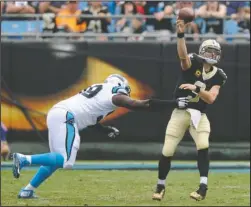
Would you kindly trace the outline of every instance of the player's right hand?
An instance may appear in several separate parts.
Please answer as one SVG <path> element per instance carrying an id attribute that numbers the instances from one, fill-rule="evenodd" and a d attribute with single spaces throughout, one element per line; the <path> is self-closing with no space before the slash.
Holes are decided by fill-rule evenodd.
<path id="1" fill-rule="evenodd" d="M 185 31 L 185 25 L 184 20 L 179 20 L 179 18 L 176 22 L 176 29 L 177 33 L 184 33 Z"/>
<path id="2" fill-rule="evenodd" d="M 179 109 L 183 109 L 187 108 L 189 100 L 187 97 L 180 97 L 182 98 L 177 98 L 176 100 L 177 106 Z"/>
<path id="3" fill-rule="evenodd" d="M 184 20 L 177 19 L 176 24 L 176 32 L 179 33 L 185 33 L 185 30 L 186 26 L 190 23 L 185 24 Z"/>

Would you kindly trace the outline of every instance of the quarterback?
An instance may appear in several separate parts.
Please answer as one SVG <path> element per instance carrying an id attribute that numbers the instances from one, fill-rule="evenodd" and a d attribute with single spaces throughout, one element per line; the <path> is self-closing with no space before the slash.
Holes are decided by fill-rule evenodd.
<path id="1" fill-rule="evenodd" d="M 13 153 L 13 175 L 15 178 L 19 178 L 21 169 L 26 166 L 33 165 L 41 165 L 38 171 L 27 186 L 21 189 L 18 195 L 18 198 L 36 198 L 34 191 L 49 177 L 58 169 L 61 168 L 71 169 L 75 162 L 78 150 L 80 146 L 80 138 L 79 131 L 88 127 L 94 127 L 108 134 L 109 137 L 114 138 L 119 134 L 119 130 L 113 127 L 101 125 L 99 122 L 106 116 L 113 112 L 118 107 L 124 107 L 133 110 L 138 110 L 153 111 L 165 109 L 166 107 L 175 106 L 178 108 L 186 108 L 188 99 L 182 97 L 175 100 L 160 100 L 156 99 L 140 100 L 134 100 L 130 98 L 130 88 L 127 80 L 119 74 L 112 74 L 103 83 L 95 84 L 82 91 L 74 96 L 60 102 L 53 106 L 51 110 L 48 112 L 47 121 L 50 153 L 31 155 L 25 155 L 18 153 Z"/>
<path id="2" fill-rule="evenodd" d="M 213 39 L 205 40 L 201 45 L 199 49 L 199 54 L 188 54 L 187 51 L 184 35 L 185 25 L 183 20 L 177 20 L 177 45 L 178 55 L 180 59 L 182 73 L 175 90 L 175 94 L 176 98 L 181 97 L 189 97 L 189 102 L 186 109 L 174 109 L 166 129 L 166 133 L 164 145 L 162 151 L 162 155 L 159 161 L 158 172 L 158 181 L 156 190 L 151 198 L 155 200 L 162 200 L 165 193 L 165 189 L 166 179 L 171 167 L 171 161 L 177 146 L 182 139 L 185 133 L 188 129 L 196 145 L 197 151 L 197 164 L 200 175 L 200 184 L 198 189 L 190 194 L 190 197 L 198 201 L 205 199 L 208 187 L 209 158 L 208 151 L 209 146 L 210 124 L 206 114 L 206 109 L 208 104 L 213 104 L 219 94 L 221 88 L 227 80 L 227 77 L 223 70 L 214 65 L 220 61 L 221 53 L 221 47 L 219 43 Z"/>

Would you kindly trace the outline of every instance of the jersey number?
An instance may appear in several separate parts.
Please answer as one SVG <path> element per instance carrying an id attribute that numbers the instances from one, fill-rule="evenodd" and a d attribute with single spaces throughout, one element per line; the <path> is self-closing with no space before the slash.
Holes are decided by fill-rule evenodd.
<path id="1" fill-rule="evenodd" d="M 102 89 L 103 87 L 103 85 L 94 85 L 92 86 L 91 86 L 84 90 L 80 92 L 81 94 L 87 98 L 91 98 L 98 94 Z"/>

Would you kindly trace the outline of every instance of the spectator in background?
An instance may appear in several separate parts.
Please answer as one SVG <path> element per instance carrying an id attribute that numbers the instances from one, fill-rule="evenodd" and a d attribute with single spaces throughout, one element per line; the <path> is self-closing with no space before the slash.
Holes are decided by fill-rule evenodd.
<path id="1" fill-rule="evenodd" d="M 247 38 L 243 40 L 249 40 L 250 38 L 250 13 L 247 13 L 247 7 L 246 2 L 227 2 L 228 7 L 229 5 L 228 11 L 228 15 L 232 16 L 231 17 L 231 19 L 226 21 L 225 24 L 224 33 L 228 35 L 243 34 L 247 34 Z M 227 41 L 233 41 L 234 39 L 229 37 L 230 38 L 226 38 Z M 238 39 L 236 38 L 235 38 L 236 41 Z"/>
<path id="2" fill-rule="evenodd" d="M 243 1 L 228 1 L 225 3 L 227 7 L 227 16 L 232 16 L 230 15 L 235 14 L 237 13 L 239 8 L 241 8 L 245 7 L 245 2 Z"/>
<path id="3" fill-rule="evenodd" d="M 65 7 L 65 3 L 67 2 L 61 1 L 44 1 L 39 3 L 39 13 L 52 13 L 57 14 L 61 9 Z"/>
<path id="4" fill-rule="evenodd" d="M 117 1 L 113 1 L 113 4 L 107 4 L 109 11 L 109 13 L 116 15 L 121 15 L 121 10 L 123 9 L 121 9 L 124 2 L 116 0 Z M 108 26 L 108 32 L 112 33 L 116 32 L 116 24 L 119 19 L 117 18 L 112 18 L 111 16 L 111 22 Z"/>
<path id="5" fill-rule="evenodd" d="M 147 19 L 146 21 L 147 29 L 148 31 L 161 30 L 166 30 L 171 31 L 173 30 L 172 25 L 172 20 L 171 18 L 167 19 L 164 19 L 164 17 L 170 17 L 174 14 L 173 11 L 173 7 L 171 6 L 173 2 L 156 1 L 147 1 L 144 8 L 146 16 L 147 15 L 154 15 L 155 19 Z"/>
<path id="6" fill-rule="evenodd" d="M 237 13 L 233 13 L 231 16 L 231 20 L 232 19 L 237 22 L 238 25 L 240 29 L 240 32 L 247 33 L 249 33 L 250 27 L 250 13 L 247 13 L 245 9 L 244 4 L 243 7 L 239 7 L 237 10 Z"/>
<path id="7" fill-rule="evenodd" d="M 99 2 L 91 1 L 93 2 L 89 2 L 90 6 L 84 10 L 82 12 L 83 15 L 91 15 L 95 17 L 95 18 L 93 18 L 79 17 L 78 20 L 79 23 L 86 22 L 87 26 L 87 32 L 90 33 L 108 33 L 108 25 L 110 24 L 111 20 L 110 14 L 107 7 L 106 6 L 102 6 L 102 4 L 103 3 Z M 108 39 L 104 36 L 102 36 L 98 39 L 100 40 L 104 40 Z M 98 17 L 100 17 L 101 18 L 96 18 Z"/>
<path id="8" fill-rule="evenodd" d="M 4 14 L 6 9 L 6 3 L 2 1 L 1 2 L 1 14 Z"/>
<path id="9" fill-rule="evenodd" d="M 197 15 L 203 18 L 205 18 L 206 27 L 205 32 L 210 34 L 223 34 L 224 28 L 223 29 L 224 23 L 224 19 L 226 16 L 227 9 L 225 5 L 217 1 L 208 1 L 207 3 L 199 8 L 197 12 Z M 218 37 L 217 40 L 218 41 L 222 41 L 223 39 Z"/>
<path id="10" fill-rule="evenodd" d="M 57 32 L 56 19 L 56 15 L 67 6 L 66 5 L 67 2 L 61 1 L 52 1 L 54 2 L 46 1 L 42 1 L 44 2 L 40 2 L 38 7 L 39 13 L 43 14 L 43 23 L 44 21 L 43 27 L 43 31 L 48 33 L 52 33 Z M 64 29 L 63 28 L 59 26 L 59 30 L 64 31 Z M 64 14 L 64 11 L 63 12 Z"/>
<path id="11" fill-rule="evenodd" d="M 117 21 L 116 26 L 117 33 L 118 32 L 133 33 L 142 33 L 143 29 L 143 20 L 140 18 L 127 18 L 127 17 L 138 14 L 137 9 L 137 7 L 135 3 L 131 1 L 127 1 L 122 5 L 122 9 L 121 14 L 126 15 L 126 16 Z"/>
<path id="12" fill-rule="evenodd" d="M 105 1 L 101 3 L 103 4 L 102 5 L 106 7 L 107 7 L 109 13 L 111 14 L 115 14 L 116 4 L 117 4 L 116 1 Z"/>
<path id="13" fill-rule="evenodd" d="M 56 19 L 56 26 L 59 31 L 68 32 L 84 32 L 86 29 L 86 22 L 84 22 L 78 23 L 78 17 L 81 13 L 81 11 L 82 10 L 78 9 L 78 1 L 68 1 L 65 7 L 58 12 Z"/>
<path id="14" fill-rule="evenodd" d="M 142 1 L 135 1 L 136 7 L 137 7 L 137 11 L 139 14 L 143 14 L 144 16 L 145 13 L 145 9 L 144 11 L 146 2 Z"/>
<path id="15" fill-rule="evenodd" d="M 35 9 L 31 6 L 30 6 L 28 1 L 15 1 L 13 2 L 7 2 L 6 13 L 12 13 L 29 14 L 33 14 L 35 13 Z"/>
<path id="16" fill-rule="evenodd" d="M 7 141 L 6 137 L 7 133 L 7 129 L 3 123 L 1 122 L 0 132 L 1 138 L 1 155 L 4 159 L 5 161 L 8 156 L 10 152 L 10 151 Z"/>
<path id="17" fill-rule="evenodd" d="M 6 2 L 6 10 L 5 10 L 7 14 L 33 14 L 35 13 L 35 9 L 29 4 L 32 2 L 24 1 L 14 1 L 12 2 Z M 9 17 L 4 19 L 13 20 L 29 20 L 34 18 L 16 17 Z"/>
<path id="18" fill-rule="evenodd" d="M 195 1 L 194 4 L 194 9 L 196 10 L 204 4 L 206 3 L 203 1 Z"/>

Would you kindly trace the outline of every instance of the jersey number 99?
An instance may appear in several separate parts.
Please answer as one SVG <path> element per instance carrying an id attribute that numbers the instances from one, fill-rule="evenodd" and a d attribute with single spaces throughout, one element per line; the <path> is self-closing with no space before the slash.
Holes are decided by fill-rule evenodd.
<path id="1" fill-rule="evenodd" d="M 104 85 L 95 85 L 91 86 L 86 89 L 85 89 L 82 91 L 80 93 L 87 98 L 91 98 L 95 96 L 102 90 L 103 86 Z"/>

